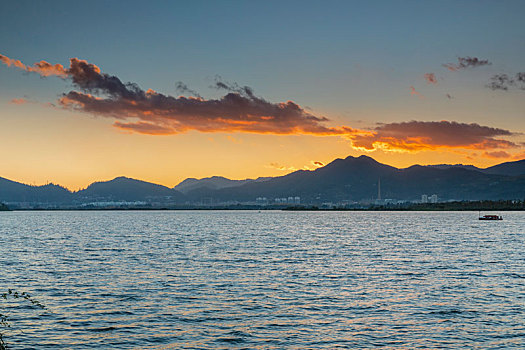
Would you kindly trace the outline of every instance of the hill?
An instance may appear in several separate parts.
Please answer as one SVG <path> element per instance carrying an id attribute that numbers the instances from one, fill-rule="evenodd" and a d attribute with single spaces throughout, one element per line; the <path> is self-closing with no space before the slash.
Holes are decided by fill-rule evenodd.
<path id="1" fill-rule="evenodd" d="M 67 189 L 59 185 L 53 184 L 48 184 L 41 186 L 33 186 L 17 182 L 3 178 L 0 178 L 0 201 L 5 202 L 16 202 L 39 203 L 63 203 L 70 202 L 73 197 L 71 192 Z"/>
<path id="2" fill-rule="evenodd" d="M 90 185 L 85 189 L 75 193 L 76 199 L 82 202 L 95 201 L 163 201 L 182 202 L 185 198 L 183 194 L 176 190 L 160 185 L 138 180 L 125 177 L 118 177 L 112 180 L 104 182 L 96 182 Z"/>
<path id="3" fill-rule="evenodd" d="M 211 190 L 216 190 L 224 188 L 228 188 L 240 186 L 247 183 L 256 182 L 262 182 L 272 178 L 266 177 L 260 177 L 256 179 L 232 180 L 224 177 L 218 176 L 214 176 L 200 179 L 190 178 L 186 179 L 173 188 L 174 189 L 179 191 L 185 193 L 196 190 L 206 189 Z"/>

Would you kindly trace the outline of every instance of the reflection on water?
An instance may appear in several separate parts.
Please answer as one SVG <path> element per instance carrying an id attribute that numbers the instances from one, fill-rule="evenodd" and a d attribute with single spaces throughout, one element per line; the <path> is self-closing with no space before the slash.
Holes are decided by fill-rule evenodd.
<path id="1" fill-rule="evenodd" d="M 48 307 L 47 312 L 0 301 L 0 306 L 9 314 L 13 325 L 6 340 L 16 349 L 144 349 L 219 348 L 236 349 L 375 348 L 521 348 L 525 334 L 525 213 L 504 213 L 505 221 L 480 223 L 476 213 L 322 212 L 186 211 L 172 212 L 100 212 L 9 212 L 0 214 L 0 286 L 28 292 Z"/>

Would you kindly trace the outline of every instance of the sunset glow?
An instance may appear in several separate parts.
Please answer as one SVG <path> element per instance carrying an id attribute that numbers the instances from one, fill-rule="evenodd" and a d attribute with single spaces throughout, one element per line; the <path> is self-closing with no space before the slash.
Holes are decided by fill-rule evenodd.
<path id="1" fill-rule="evenodd" d="M 35 21 L 33 15 L 14 5 L 2 5 L 0 61 L 0 136 L 7 146 L 1 149 L 2 166 L 0 176 L 30 184 L 59 183 L 75 190 L 92 182 L 123 175 L 172 186 L 189 177 L 225 176 L 234 179 L 283 175 L 296 169 L 313 169 L 334 159 L 366 154 L 381 162 L 402 168 L 415 164 L 460 163 L 484 166 L 524 158 L 525 106 L 524 45 L 509 49 L 524 32 L 517 10 L 485 4 L 476 6 L 470 26 L 493 40 L 468 43 L 443 8 L 432 8 L 436 22 L 411 39 L 404 35 L 412 29 L 405 19 L 422 17 L 429 9 L 406 5 L 391 9 L 394 15 L 380 22 L 363 7 L 365 18 L 348 9 L 323 9 L 322 33 L 305 35 L 299 30 L 289 31 L 287 41 L 278 37 L 286 30 L 279 18 L 294 11 L 296 18 L 316 17 L 314 8 L 301 10 L 288 5 L 279 13 L 261 11 L 272 18 L 272 27 L 253 16 L 223 24 L 214 34 L 201 28 L 215 10 L 204 11 L 203 17 L 182 30 L 176 23 L 180 15 L 174 8 L 138 36 L 135 40 L 151 40 L 153 46 L 137 53 L 134 41 L 128 41 L 126 28 L 149 21 L 139 16 L 141 4 L 101 11 L 101 3 L 67 11 L 68 21 L 55 21 L 56 13 L 44 11 L 56 28 Z M 105 12 L 98 20 L 112 37 L 99 36 L 100 30 L 79 29 L 86 42 L 78 42 L 66 29 L 71 21 L 80 22 L 91 14 Z M 217 40 L 226 47 L 240 41 L 246 43 L 229 54 L 212 45 L 195 54 L 199 47 L 183 33 L 193 33 L 204 42 Z M 8 38 L 17 31 L 20 42 L 34 35 L 27 29 L 33 21 L 39 29 L 39 43 L 26 48 Z M 108 18 L 133 10 L 136 23 L 112 24 Z M 488 29 L 483 22 L 505 16 L 505 25 Z M 253 36 L 262 40 L 266 34 L 273 38 L 261 47 L 251 43 Z M 453 32 L 449 44 L 426 45 Z M 53 45 L 59 30 L 63 43 L 59 51 Z M 450 3 L 459 12 L 465 10 L 463 4 Z M 372 28 L 376 27 L 392 37 L 382 37 Z M 381 46 L 390 51 L 380 57 L 377 52 Z M 170 37 L 177 38 L 167 46 L 161 44 Z M 304 32 L 309 30 L 305 23 L 296 23 Z M 164 38 L 152 35 L 161 28 Z M 374 38 L 374 47 L 366 41 Z M 194 10 L 200 12 L 201 3 Z"/>

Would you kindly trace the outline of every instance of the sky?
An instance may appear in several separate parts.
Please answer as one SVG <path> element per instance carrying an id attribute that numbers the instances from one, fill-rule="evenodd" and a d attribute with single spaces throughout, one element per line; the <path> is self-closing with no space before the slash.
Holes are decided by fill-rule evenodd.
<path id="1" fill-rule="evenodd" d="M 188 177 L 199 178 L 218 175 L 236 179 L 283 175 L 297 169 L 314 169 L 338 158 L 365 154 L 383 163 L 403 168 L 415 164 L 470 163 L 482 167 L 525 158 L 525 1 L 134 1 L 110 2 L 22 1 L 0 2 L 0 163 L 0 177 L 30 184 L 57 183 L 77 191 L 93 182 L 126 176 L 172 187 Z"/>

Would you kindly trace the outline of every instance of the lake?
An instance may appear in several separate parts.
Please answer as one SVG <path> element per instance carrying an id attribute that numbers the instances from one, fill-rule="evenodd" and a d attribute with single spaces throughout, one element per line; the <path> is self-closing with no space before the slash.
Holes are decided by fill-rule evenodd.
<path id="1" fill-rule="evenodd" d="M 48 307 L 43 311 L 25 302 L 0 300 L 0 313 L 9 314 L 11 329 L 1 331 L 11 349 L 242 349 L 431 348 L 524 348 L 525 333 L 525 212 L 502 212 L 504 221 L 478 221 L 478 212 L 331 212 L 223 211 L 29 211 L 0 213 L 0 293 L 10 288 L 26 292 Z"/>

